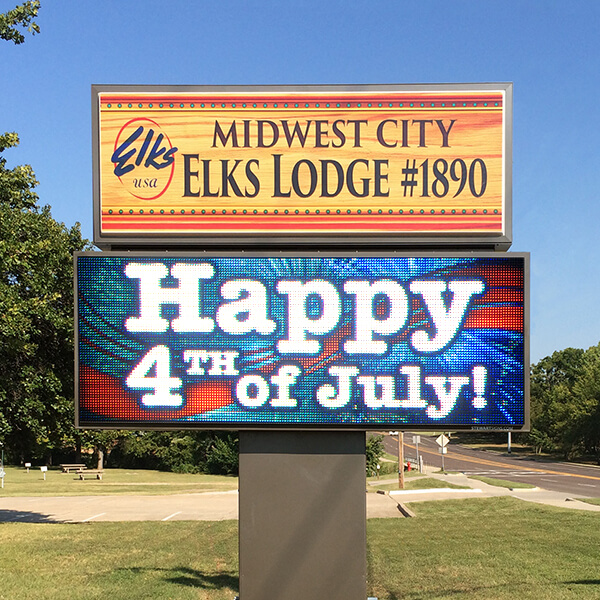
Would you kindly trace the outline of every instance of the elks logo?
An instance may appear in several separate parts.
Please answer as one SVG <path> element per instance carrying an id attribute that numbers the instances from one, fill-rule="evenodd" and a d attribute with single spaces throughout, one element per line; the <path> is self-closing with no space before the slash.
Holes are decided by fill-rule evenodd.
<path id="1" fill-rule="evenodd" d="M 113 171 L 130 194 L 140 199 L 151 200 L 158 198 L 167 190 L 172 180 L 174 172 L 174 158 L 178 148 L 174 147 L 166 134 L 156 122 L 144 117 L 131 119 L 121 128 L 117 136 L 111 160 L 114 166 Z"/>

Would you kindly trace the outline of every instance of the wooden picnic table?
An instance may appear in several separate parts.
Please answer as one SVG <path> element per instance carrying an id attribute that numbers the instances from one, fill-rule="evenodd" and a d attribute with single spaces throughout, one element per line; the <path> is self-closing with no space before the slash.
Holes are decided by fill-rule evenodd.
<path id="1" fill-rule="evenodd" d="M 79 463 L 77 464 L 60 464 L 63 473 L 67 473 L 74 472 L 87 469 L 87 465 Z"/>
<path id="2" fill-rule="evenodd" d="M 77 471 L 80 480 L 85 480 L 86 476 L 90 476 L 95 475 L 97 480 L 102 480 L 103 472 L 103 470 L 95 469 L 86 469 L 88 468 Z"/>

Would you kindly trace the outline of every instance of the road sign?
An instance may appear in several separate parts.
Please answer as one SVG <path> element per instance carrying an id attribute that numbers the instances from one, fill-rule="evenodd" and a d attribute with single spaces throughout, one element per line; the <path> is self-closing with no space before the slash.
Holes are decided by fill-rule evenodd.
<path id="1" fill-rule="evenodd" d="M 439 446 L 443 448 L 448 444 L 449 440 L 444 434 L 441 434 L 437 439 L 436 437 L 436 442 Z"/>

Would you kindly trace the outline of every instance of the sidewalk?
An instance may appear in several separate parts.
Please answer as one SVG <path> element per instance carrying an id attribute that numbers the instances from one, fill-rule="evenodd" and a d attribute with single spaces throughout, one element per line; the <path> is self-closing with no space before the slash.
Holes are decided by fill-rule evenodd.
<path id="1" fill-rule="evenodd" d="M 571 495 L 560 492 L 555 492 L 539 488 L 528 489 L 522 488 L 509 489 L 490 485 L 478 480 L 469 479 L 465 474 L 443 474 L 435 472 L 423 476 L 456 485 L 468 487 L 466 490 L 445 488 L 418 490 L 399 490 L 387 492 L 393 499 L 402 504 L 421 501 L 440 500 L 479 497 L 492 497 L 509 496 L 526 501 L 566 508 L 596 512 L 600 512 L 600 505 L 593 505 L 577 500 Z M 398 483 L 398 477 L 369 483 L 371 485 L 394 483 Z"/>

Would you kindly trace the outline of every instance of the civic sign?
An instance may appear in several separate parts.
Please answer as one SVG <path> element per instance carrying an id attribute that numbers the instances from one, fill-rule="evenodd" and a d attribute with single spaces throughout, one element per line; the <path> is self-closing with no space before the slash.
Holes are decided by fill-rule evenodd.
<path id="1" fill-rule="evenodd" d="M 445 429 L 523 429 L 528 427 L 528 391 L 526 386 L 528 254 L 362 254 L 342 255 L 258 254 L 100 253 L 88 252 L 76 254 L 76 340 L 77 424 L 81 427 L 149 428 L 204 428 Z"/>
<path id="2" fill-rule="evenodd" d="M 511 166 L 512 84 L 332 86 L 261 86 L 209 87 L 93 86 L 95 242 L 99 246 L 147 244 L 190 244 L 191 240 L 214 244 L 281 243 L 293 238 L 295 243 L 358 243 L 451 244 L 509 248 L 511 240 Z"/>

